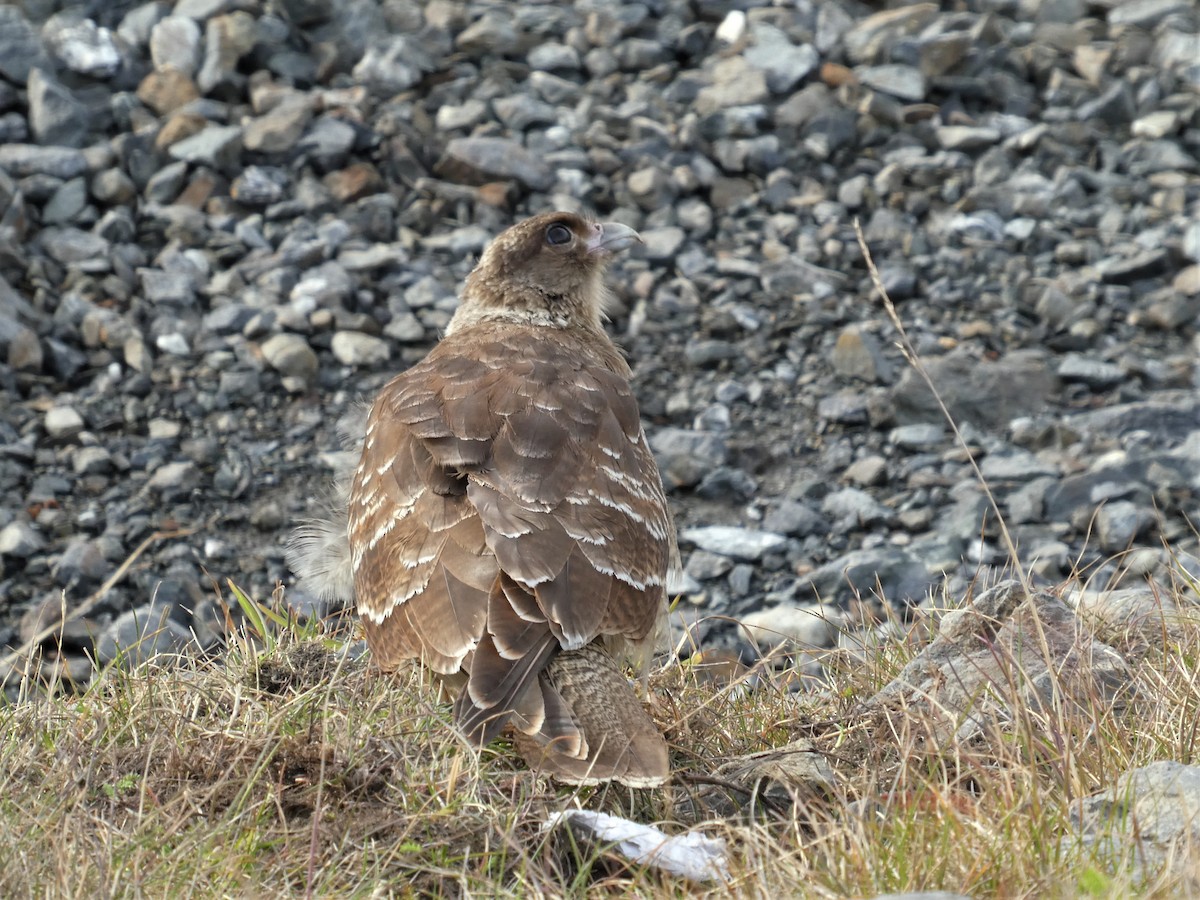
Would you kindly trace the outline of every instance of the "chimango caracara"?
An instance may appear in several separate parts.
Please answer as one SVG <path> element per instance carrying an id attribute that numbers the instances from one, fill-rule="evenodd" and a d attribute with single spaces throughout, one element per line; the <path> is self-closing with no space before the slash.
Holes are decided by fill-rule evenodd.
<path id="1" fill-rule="evenodd" d="M 676 540 L 659 473 L 642 431 L 628 366 L 601 326 L 606 263 L 640 238 L 620 224 L 595 224 L 573 214 L 555 213 L 535 217 L 506 230 L 491 244 L 466 282 L 461 301 L 443 339 L 423 361 L 392 380 L 377 396 L 367 422 L 362 456 L 350 488 L 348 529 L 356 600 L 371 651 L 384 670 L 413 659 L 461 684 L 455 707 L 456 720 L 471 740 L 484 745 L 510 725 L 519 748 L 533 766 L 569 783 L 590 783 L 612 779 L 634 786 L 659 785 L 668 775 L 667 746 L 619 667 L 619 660 L 648 656 L 665 611 L 665 583 Z"/>

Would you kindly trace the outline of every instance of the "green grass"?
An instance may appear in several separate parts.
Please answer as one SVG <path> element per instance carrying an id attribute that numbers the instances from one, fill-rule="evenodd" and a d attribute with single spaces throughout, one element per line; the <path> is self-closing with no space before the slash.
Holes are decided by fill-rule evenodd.
<path id="1" fill-rule="evenodd" d="M 867 897 L 883 892 L 950 889 L 979 897 L 1165 897 L 1185 895 L 1196 887 L 1183 876 L 1151 874 L 1140 883 L 1125 860 L 1099 858 L 1064 841 L 1073 802 L 1112 783 L 1123 770 L 1159 759 L 1195 760 L 1200 709 L 1200 624 L 1194 615 L 1173 623 L 1169 640 L 1146 641 L 1147 626 L 1105 637 L 1134 660 L 1137 685 L 1151 699 L 1123 718 L 1101 709 L 1063 708 L 1051 716 L 1022 715 L 987 740 L 936 752 L 923 739 L 925 722 L 890 723 L 861 704 L 923 647 L 929 627 L 868 651 L 829 656 L 834 690 L 790 693 L 788 669 L 761 674 L 753 687 L 703 678 L 688 664 L 674 664 L 652 676 L 650 706 L 671 743 L 677 777 L 662 790 L 566 789 L 533 776 L 502 741 L 480 754 L 462 744 L 451 727 L 448 707 L 418 674 L 383 676 L 318 627 L 249 616 L 250 626 L 221 663 L 184 659 L 127 671 L 114 666 L 82 694 L 38 695 L 0 710 L 0 897 L 277 896 L 691 896 L 702 888 L 621 862 L 613 855 L 540 830 L 548 814 L 577 804 L 679 831 L 692 826 L 729 841 L 732 882 L 718 891 L 732 896 Z M 723 762 L 802 739 L 810 740 L 838 776 L 833 791 L 812 790 L 796 803 L 760 802 L 707 781 Z M 724 813 L 707 801 L 715 792 L 724 794 Z"/>

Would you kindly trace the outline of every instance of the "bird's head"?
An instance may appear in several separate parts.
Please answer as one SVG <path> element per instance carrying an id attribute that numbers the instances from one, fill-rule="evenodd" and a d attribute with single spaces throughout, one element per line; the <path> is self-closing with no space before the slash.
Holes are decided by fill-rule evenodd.
<path id="1" fill-rule="evenodd" d="M 603 273 L 614 254 L 641 241 L 636 231 L 618 223 L 595 223 L 573 213 L 557 212 L 538 215 L 508 228 L 492 242 L 467 280 L 460 305 L 446 333 L 479 321 L 490 320 L 563 327 L 570 325 L 599 325 L 606 298 Z"/>

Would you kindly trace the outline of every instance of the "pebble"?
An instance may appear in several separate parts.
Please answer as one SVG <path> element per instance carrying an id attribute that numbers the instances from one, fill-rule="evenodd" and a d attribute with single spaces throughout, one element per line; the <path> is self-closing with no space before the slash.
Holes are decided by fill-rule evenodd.
<path id="1" fill-rule="evenodd" d="M 512 178 L 533 190 L 546 190 L 553 185 L 553 175 L 546 163 L 515 142 L 501 137 L 455 138 L 447 144 L 443 155 L 437 166 L 437 171 L 445 177 L 458 177 L 482 181 L 496 179 Z"/>
<path id="2" fill-rule="evenodd" d="M 897 64 L 888 64 L 862 68 L 855 72 L 858 79 L 867 86 L 903 100 L 914 102 L 924 100 L 928 88 L 925 77 L 919 69 L 912 66 Z"/>
<path id="3" fill-rule="evenodd" d="M 170 618 L 170 608 L 162 605 L 152 604 L 123 613 L 111 622 L 97 640 L 95 649 L 97 660 L 104 664 L 116 662 L 128 669 L 162 654 L 178 654 L 192 641 L 191 633 L 181 624 Z"/>
<path id="4" fill-rule="evenodd" d="M 352 331 L 339 331 L 333 336 L 331 348 L 337 361 L 343 365 L 356 367 L 381 365 L 390 358 L 390 348 L 387 342 L 379 337 Z"/>
<path id="5" fill-rule="evenodd" d="M 692 543 L 703 550 L 733 558 L 753 561 L 761 559 L 764 554 L 780 549 L 786 544 L 786 538 L 779 534 L 732 526 L 716 525 L 684 529 L 680 533 L 681 540 Z"/>
<path id="6" fill-rule="evenodd" d="M 1071 354 L 1064 357 L 1057 369 L 1057 376 L 1065 382 L 1082 382 L 1092 389 L 1104 390 L 1115 386 L 1125 381 L 1127 377 L 1125 372 L 1118 366 L 1098 360 L 1090 359 L 1077 354 Z"/>
<path id="7" fill-rule="evenodd" d="M 263 356 L 270 366 L 282 375 L 300 378 L 307 382 L 314 379 L 319 367 L 319 360 L 316 354 L 301 335 L 283 333 L 270 336 L 261 346 Z"/>
<path id="8" fill-rule="evenodd" d="M 45 546 L 45 542 L 41 535 L 29 524 L 20 520 L 9 523 L 0 530 L 0 557 L 6 556 L 11 558 L 24 559 L 32 556 Z"/>
<path id="9" fill-rule="evenodd" d="M 90 19 L 77 17 L 69 11 L 52 16 L 43 26 L 42 35 L 48 50 L 62 65 L 76 73 L 97 78 L 106 78 L 114 75 L 121 65 L 122 58 L 113 34 L 109 29 L 98 25 Z"/>
<path id="10" fill-rule="evenodd" d="M 843 617 L 839 610 L 816 604 L 801 606 L 787 604 L 769 608 L 748 614 L 742 618 L 742 625 L 751 640 L 760 648 L 770 648 L 785 644 L 791 649 L 804 649 L 817 650 L 829 648 L 836 644 Z"/>
<path id="11" fill-rule="evenodd" d="M 40 144 L 74 147 L 82 147 L 89 131 L 89 113 L 68 88 L 38 68 L 30 72 L 27 85 L 29 109 L 29 124 L 32 135 Z"/>
<path id="12" fill-rule="evenodd" d="M 58 441 L 66 441 L 78 435 L 84 429 L 84 421 L 81 415 L 73 408 L 68 406 L 58 406 L 47 411 L 44 418 L 43 425 L 48 436 L 52 439 Z"/>

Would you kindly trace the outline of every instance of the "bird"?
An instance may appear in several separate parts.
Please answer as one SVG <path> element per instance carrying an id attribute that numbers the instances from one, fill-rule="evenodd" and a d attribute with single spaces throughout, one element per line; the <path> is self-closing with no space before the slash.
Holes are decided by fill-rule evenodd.
<path id="1" fill-rule="evenodd" d="M 333 529 L 310 531 L 310 544 L 346 548 L 335 562 L 310 562 L 339 593 L 352 593 L 371 654 L 385 672 L 417 661 L 455 692 L 454 721 L 473 746 L 483 747 L 506 730 L 530 766 L 570 785 L 616 781 L 635 788 L 661 785 L 669 776 L 668 745 L 625 674 L 626 662 L 644 669 L 665 627 L 668 571 L 679 562 L 676 533 L 660 474 L 643 429 L 627 362 L 602 326 L 609 291 L 603 276 L 615 255 L 641 242 L 638 233 L 626 225 L 555 211 L 521 221 L 496 236 L 468 276 L 442 338 L 424 359 L 388 381 L 371 404 L 346 504 L 346 547 Z"/>

